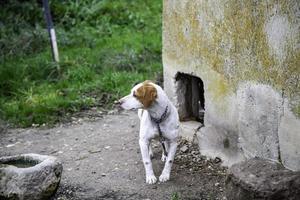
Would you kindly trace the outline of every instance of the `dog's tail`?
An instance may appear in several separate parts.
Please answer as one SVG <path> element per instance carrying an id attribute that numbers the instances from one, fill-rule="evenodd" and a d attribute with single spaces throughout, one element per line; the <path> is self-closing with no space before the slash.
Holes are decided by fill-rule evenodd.
<path id="1" fill-rule="evenodd" d="M 138 116 L 140 120 L 141 120 L 144 113 L 144 109 L 138 109 Z"/>

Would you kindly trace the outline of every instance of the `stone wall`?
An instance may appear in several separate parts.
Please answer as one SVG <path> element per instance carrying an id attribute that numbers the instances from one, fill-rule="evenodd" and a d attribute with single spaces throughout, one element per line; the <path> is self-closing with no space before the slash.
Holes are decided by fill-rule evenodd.
<path id="1" fill-rule="evenodd" d="M 300 35 L 300 2 L 296 0 L 267 0 L 263 1 L 255 0 L 164 0 L 163 19 L 163 61 L 166 92 L 176 105 L 180 105 L 176 92 L 177 85 L 175 77 L 179 71 L 199 77 L 203 81 L 205 101 L 205 126 L 198 131 L 199 146 L 202 153 L 211 156 L 219 156 L 223 158 L 225 165 L 230 165 L 243 159 L 257 156 L 281 162 L 288 168 L 295 170 L 300 170 Z"/>

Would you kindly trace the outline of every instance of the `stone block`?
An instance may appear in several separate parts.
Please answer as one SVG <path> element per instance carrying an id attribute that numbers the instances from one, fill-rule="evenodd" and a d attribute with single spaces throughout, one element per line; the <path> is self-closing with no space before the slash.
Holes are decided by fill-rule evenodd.
<path id="1" fill-rule="evenodd" d="M 289 107 L 288 107 L 287 103 L 285 103 L 284 110 L 284 115 L 282 116 L 281 121 L 279 128 L 279 134 L 278 132 L 279 138 L 280 150 L 281 160 L 285 167 L 286 167 L 293 170 L 300 170 L 300 126 L 299 119 L 297 119 L 295 115 L 291 112 Z"/>
<path id="2" fill-rule="evenodd" d="M 188 121 L 184 122 L 181 122 L 180 125 L 180 136 L 189 141 L 192 142 L 194 138 L 194 136 L 197 131 L 202 125 L 200 122 L 194 121 Z"/>
<path id="3" fill-rule="evenodd" d="M 269 86 L 261 84 L 247 83 L 240 87 L 237 93 L 238 102 L 239 122 L 238 126 L 239 128 L 239 145 L 243 150 L 246 157 L 250 158 L 254 157 L 258 157 L 279 161 L 279 149 L 278 128 L 282 111 L 282 99 L 280 95 Z"/>
<path id="4" fill-rule="evenodd" d="M 234 200 L 300 200 L 300 172 L 294 172 L 289 170 L 285 168 L 280 164 L 267 160 L 259 158 L 254 158 L 235 164 L 229 169 L 229 173 L 226 182 L 226 195 L 227 199 Z"/>
<path id="5" fill-rule="evenodd" d="M 232 132 L 223 129 L 208 125 L 204 126 L 197 132 L 197 136 L 199 147 L 201 154 L 208 156 L 212 158 L 219 157 L 221 158 L 223 162 L 222 164 L 225 166 L 230 166 L 233 164 L 241 161 L 245 159 L 241 151 L 237 146 L 238 142 L 238 138 L 236 133 L 232 131 Z"/>

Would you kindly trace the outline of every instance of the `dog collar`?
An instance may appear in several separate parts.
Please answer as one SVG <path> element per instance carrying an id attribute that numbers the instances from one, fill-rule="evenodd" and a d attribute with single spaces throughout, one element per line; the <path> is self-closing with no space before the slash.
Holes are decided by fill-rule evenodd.
<path id="1" fill-rule="evenodd" d="M 164 121 L 167 116 L 168 108 L 168 107 L 167 105 L 163 114 L 162 114 L 160 118 L 155 118 L 150 115 L 152 121 L 156 123 L 157 124 L 159 124 Z"/>

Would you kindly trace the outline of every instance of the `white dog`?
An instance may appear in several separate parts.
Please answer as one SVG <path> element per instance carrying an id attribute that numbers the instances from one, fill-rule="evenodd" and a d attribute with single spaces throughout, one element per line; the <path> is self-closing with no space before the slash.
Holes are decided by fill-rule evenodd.
<path id="1" fill-rule="evenodd" d="M 157 179 L 154 174 L 151 161 L 153 155 L 150 143 L 152 138 L 159 137 L 163 148 L 162 161 L 165 161 L 165 166 L 159 178 L 160 183 L 161 182 L 169 181 L 171 169 L 176 151 L 179 126 L 179 119 L 177 111 L 175 107 L 171 102 L 161 87 L 149 81 L 145 81 L 145 82 L 138 84 L 132 89 L 130 94 L 122 98 L 117 102 L 123 109 L 130 110 L 139 109 L 138 113 L 140 120 L 139 142 L 146 175 L 146 183 L 151 184 L 156 183 Z"/>

